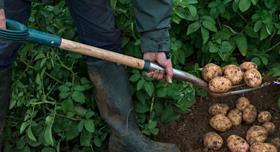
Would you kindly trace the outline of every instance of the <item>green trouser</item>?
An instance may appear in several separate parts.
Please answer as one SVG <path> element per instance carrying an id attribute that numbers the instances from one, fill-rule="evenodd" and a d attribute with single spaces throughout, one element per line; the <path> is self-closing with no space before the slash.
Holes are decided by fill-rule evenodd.
<path id="1" fill-rule="evenodd" d="M 10 99 L 11 85 L 12 69 L 10 66 L 9 68 L 1 69 L 0 72 L 0 109 L 1 107 L 0 114 L 0 152 L 1 152 L 3 139 L 3 131 L 5 123 L 5 119 L 9 104 Z"/>
<path id="2" fill-rule="evenodd" d="M 122 66 L 111 63 L 104 61 L 99 61 L 95 62 L 88 62 L 88 70 L 90 78 L 94 85 L 95 89 L 95 96 L 96 100 L 100 113 L 102 117 L 108 124 L 111 127 L 112 131 L 109 144 L 109 148 L 110 152 L 179 152 L 178 148 L 172 144 L 168 144 L 160 143 L 153 141 L 142 135 L 136 123 L 135 117 L 132 106 L 132 101 L 131 96 L 129 92 L 129 87 L 128 80 L 125 69 Z"/>

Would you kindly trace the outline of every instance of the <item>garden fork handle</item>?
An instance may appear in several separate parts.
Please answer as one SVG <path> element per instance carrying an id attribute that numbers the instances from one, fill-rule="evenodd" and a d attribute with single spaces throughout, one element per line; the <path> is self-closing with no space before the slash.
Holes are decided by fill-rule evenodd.
<path id="1" fill-rule="evenodd" d="M 76 42 L 70 40 L 62 39 L 61 44 L 59 47 L 62 49 L 78 53 L 89 56 L 96 57 L 96 58 L 116 63 L 129 66 L 130 67 L 148 71 L 158 70 L 159 71 L 164 72 L 164 68 L 156 64 L 149 61 L 144 60 L 129 56 L 114 52 L 110 51 L 109 51 L 95 47 L 89 45 L 83 44 Z M 177 69 L 173 69 L 174 77 L 175 79 L 187 81 L 201 87 L 206 90 L 208 89 L 207 84 L 206 82 L 199 78 L 191 74 Z"/>

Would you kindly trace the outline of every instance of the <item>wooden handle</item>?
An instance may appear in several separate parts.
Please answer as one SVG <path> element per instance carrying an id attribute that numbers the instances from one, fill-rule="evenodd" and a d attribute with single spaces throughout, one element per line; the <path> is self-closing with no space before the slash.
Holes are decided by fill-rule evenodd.
<path id="1" fill-rule="evenodd" d="M 117 53 L 103 49 L 102 49 L 88 45 L 83 44 L 76 42 L 70 40 L 62 39 L 61 43 L 60 48 L 73 52 L 79 53 L 85 55 L 112 62 L 117 63 L 124 65 L 126 65 L 130 67 L 140 69 L 144 69 L 145 62 L 144 60 L 129 56 L 118 53 Z"/>

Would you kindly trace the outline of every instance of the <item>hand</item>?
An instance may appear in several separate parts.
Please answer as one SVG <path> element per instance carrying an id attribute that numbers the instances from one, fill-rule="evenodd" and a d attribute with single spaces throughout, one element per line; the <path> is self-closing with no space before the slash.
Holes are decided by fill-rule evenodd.
<path id="1" fill-rule="evenodd" d="M 4 9 L 0 9 L 0 28 L 5 29 L 6 29 L 6 19 Z"/>
<path id="2" fill-rule="evenodd" d="M 148 52 L 144 53 L 144 60 L 152 61 L 153 62 L 157 63 L 162 66 L 165 70 L 167 72 L 163 73 L 164 72 L 151 71 L 146 73 L 146 76 L 156 79 L 160 80 L 164 80 L 165 79 L 168 83 L 172 83 L 173 71 L 173 69 L 171 59 L 167 59 L 166 54 L 163 52 Z"/>

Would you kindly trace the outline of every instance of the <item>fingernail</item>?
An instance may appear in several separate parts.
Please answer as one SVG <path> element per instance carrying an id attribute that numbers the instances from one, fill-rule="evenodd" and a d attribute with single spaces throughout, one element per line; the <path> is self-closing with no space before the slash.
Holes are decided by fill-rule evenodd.
<path id="1" fill-rule="evenodd" d="M 170 83 L 172 83 L 172 79 L 171 78 L 167 78 L 168 83 L 172 84 Z"/>

